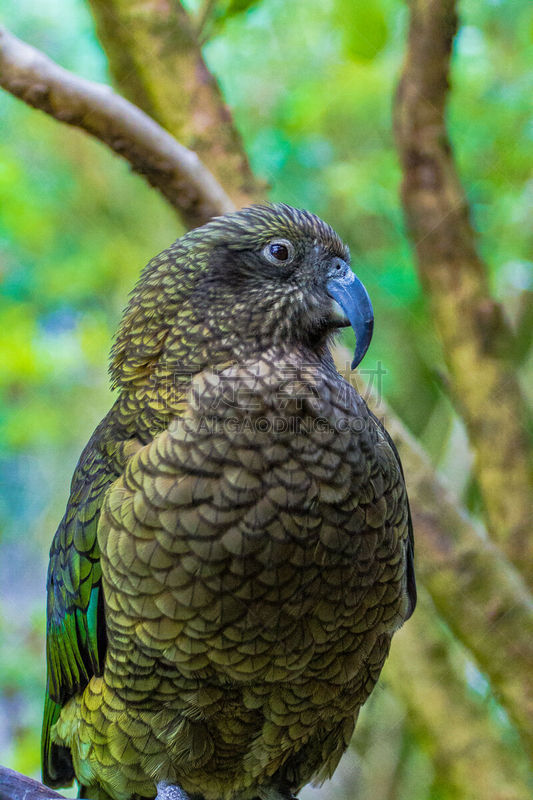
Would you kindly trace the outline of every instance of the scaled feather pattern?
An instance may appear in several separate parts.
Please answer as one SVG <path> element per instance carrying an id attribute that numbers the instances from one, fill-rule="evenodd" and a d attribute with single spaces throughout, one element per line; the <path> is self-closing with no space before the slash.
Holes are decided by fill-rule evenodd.
<path id="1" fill-rule="evenodd" d="M 113 346 L 110 371 L 118 398 L 84 449 L 73 478 L 68 506 L 52 543 L 48 580 L 47 685 L 42 743 L 44 781 L 54 788 L 78 780 L 83 796 L 103 800 L 155 798 L 159 782 L 174 784 L 191 796 L 214 800 L 292 797 L 304 784 L 329 778 L 350 741 L 359 710 L 375 687 L 393 636 L 415 606 L 412 529 L 402 468 L 389 436 L 362 399 L 335 369 L 328 347 L 334 333 L 351 323 L 359 336 L 371 336 L 370 301 L 349 267 L 349 251 L 329 225 L 308 212 L 276 204 L 252 207 L 216 219 L 182 237 L 148 264 L 131 296 Z"/>

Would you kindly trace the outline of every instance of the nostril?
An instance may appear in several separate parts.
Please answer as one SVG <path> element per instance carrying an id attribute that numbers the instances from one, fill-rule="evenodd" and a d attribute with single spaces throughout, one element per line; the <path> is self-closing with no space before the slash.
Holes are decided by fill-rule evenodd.
<path id="1" fill-rule="evenodd" d="M 349 269 L 347 263 L 340 257 L 336 256 L 331 259 L 329 269 L 329 275 L 337 280 L 344 280 L 345 275 Z"/>

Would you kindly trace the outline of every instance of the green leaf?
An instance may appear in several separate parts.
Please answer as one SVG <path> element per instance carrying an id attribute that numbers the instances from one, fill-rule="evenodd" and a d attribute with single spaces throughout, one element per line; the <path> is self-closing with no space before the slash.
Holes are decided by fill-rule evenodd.
<path id="1" fill-rule="evenodd" d="M 378 3 L 365 3 L 361 2 L 355 3 L 351 0 L 337 0 L 336 9 L 336 16 L 342 31 L 344 50 L 344 54 L 349 58 L 356 61 L 371 61 L 381 52 L 387 43 L 388 29 L 386 18 L 383 10 Z"/>

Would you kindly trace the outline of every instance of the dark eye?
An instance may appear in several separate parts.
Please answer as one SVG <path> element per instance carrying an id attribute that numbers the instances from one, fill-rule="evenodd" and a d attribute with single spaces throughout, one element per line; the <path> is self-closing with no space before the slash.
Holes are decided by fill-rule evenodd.
<path id="1" fill-rule="evenodd" d="M 272 244 L 269 248 L 270 255 L 280 261 L 286 261 L 289 257 L 289 252 L 287 246 L 283 244 Z"/>
<path id="2" fill-rule="evenodd" d="M 294 258 L 294 246 L 287 240 L 278 240 L 269 243 L 263 250 L 263 254 L 267 260 L 273 263 L 289 263 Z"/>

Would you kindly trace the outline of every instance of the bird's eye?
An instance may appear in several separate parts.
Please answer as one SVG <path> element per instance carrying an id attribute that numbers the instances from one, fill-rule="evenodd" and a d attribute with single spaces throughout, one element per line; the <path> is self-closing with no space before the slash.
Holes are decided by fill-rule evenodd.
<path id="1" fill-rule="evenodd" d="M 276 243 L 269 246 L 269 254 L 279 261 L 286 261 L 289 257 L 289 252 L 287 246 L 283 244 Z"/>
<path id="2" fill-rule="evenodd" d="M 287 240 L 277 240 L 269 243 L 263 250 L 264 257 L 270 262 L 276 264 L 284 263 L 285 264 L 290 263 L 294 256 L 294 246 Z"/>

